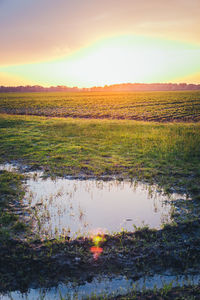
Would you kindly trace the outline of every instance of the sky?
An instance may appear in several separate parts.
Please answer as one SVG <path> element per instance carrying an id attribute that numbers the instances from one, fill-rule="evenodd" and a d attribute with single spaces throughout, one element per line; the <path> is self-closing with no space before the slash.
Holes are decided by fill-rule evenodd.
<path id="1" fill-rule="evenodd" d="M 111 0 L 4 0 L 0 0 L 0 85 L 32 85 L 37 84 L 45 86 L 60 85 L 86 87 L 109 84 L 131 82 L 177 82 L 200 83 L 200 0 Z"/>

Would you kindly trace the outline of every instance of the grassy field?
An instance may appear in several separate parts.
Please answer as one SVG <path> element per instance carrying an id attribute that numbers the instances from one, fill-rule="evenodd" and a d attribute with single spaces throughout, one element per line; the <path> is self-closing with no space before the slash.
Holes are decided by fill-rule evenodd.
<path id="1" fill-rule="evenodd" d="M 17 162 L 29 166 L 29 170 L 43 169 L 47 175 L 56 176 L 71 175 L 77 177 L 111 178 L 115 176 L 120 179 L 133 178 L 158 184 L 168 192 L 188 193 L 193 199 L 179 203 L 181 211 L 185 212 L 182 219 L 174 214 L 175 220 L 172 224 L 164 226 L 162 230 L 150 230 L 143 228 L 133 233 L 122 232 L 113 236 L 106 236 L 106 240 L 103 244 L 104 251 L 98 262 L 92 261 L 90 250 L 92 240 L 47 240 L 35 239 L 32 235 L 26 240 L 21 240 L 17 237 L 29 235 L 30 227 L 15 214 L 16 202 L 23 211 L 21 200 L 24 194 L 23 185 L 25 177 L 11 172 L 0 171 L 0 192 L 1 196 L 0 207 L 0 292 L 19 289 L 25 291 L 34 283 L 38 286 L 52 285 L 66 280 L 69 275 L 77 281 L 95 277 L 94 274 L 109 273 L 124 274 L 132 278 L 133 274 L 138 278 L 149 273 L 163 272 L 171 268 L 177 272 L 198 271 L 200 258 L 199 238 L 200 234 L 200 122 L 200 92 L 156 92 L 152 93 L 83 93 L 66 94 L 68 93 L 0 94 L 0 163 Z M 187 290 L 164 290 L 166 295 L 161 295 L 162 291 L 135 295 L 139 299 L 178 299 L 188 295 L 188 299 L 199 296 L 199 288 L 191 287 Z M 81 258 L 79 262 L 75 261 L 77 257 Z"/>
<path id="2" fill-rule="evenodd" d="M 200 121 L 200 91 L 181 91 L 177 92 L 156 92 L 108 93 L 102 92 L 80 93 L 66 93 L 62 92 L 54 93 L 12 93 L 0 94 L 0 113 L 31 115 L 47 116 L 82 118 L 115 119 L 127 119 L 149 121 L 157 121 L 161 122 L 174 121 L 189 121 L 195 122 Z"/>
<path id="3" fill-rule="evenodd" d="M 19 116 L 1 115 L 0 121 L 1 135 L 0 152 L 1 162 L 17 160 L 37 168 L 43 167 L 48 174 L 61 175 L 65 174 L 78 176 L 82 175 L 95 176 L 111 176 L 116 175 L 122 178 L 127 177 L 132 178 L 145 179 L 151 182 L 157 182 L 167 187 L 171 188 L 175 185 L 184 190 L 195 192 L 199 192 L 200 168 L 200 123 L 177 123 L 171 124 L 149 123 L 133 121 L 113 120 L 83 120 L 73 119 L 36 117 L 34 116 Z"/>

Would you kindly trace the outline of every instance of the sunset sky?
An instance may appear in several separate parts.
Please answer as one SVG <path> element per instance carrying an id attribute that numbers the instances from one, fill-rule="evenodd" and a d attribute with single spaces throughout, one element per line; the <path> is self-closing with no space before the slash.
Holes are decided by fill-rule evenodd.
<path id="1" fill-rule="evenodd" d="M 18 85 L 37 84 L 45 86 L 60 85 L 86 87 L 109 84 L 131 82 L 175 82 L 200 83 L 200 0 L 111 0 L 4 0 L 0 0 L 0 85 Z"/>

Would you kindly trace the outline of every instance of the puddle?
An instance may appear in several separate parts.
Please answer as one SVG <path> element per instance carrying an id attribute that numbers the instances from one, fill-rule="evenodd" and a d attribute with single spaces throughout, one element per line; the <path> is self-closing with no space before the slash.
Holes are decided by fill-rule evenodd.
<path id="1" fill-rule="evenodd" d="M 162 191 L 158 191 L 158 187 L 145 184 L 134 181 L 133 182 L 112 180 L 113 181 L 93 180 L 83 180 L 60 178 L 53 180 L 50 178 L 43 179 L 43 172 L 31 172 L 26 174 L 30 175 L 26 183 L 26 193 L 24 199 L 24 204 L 30 207 L 34 216 L 35 222 L 35 231 L 45 236 L 52 237 L 63 234 L 72 237 L 91 234 L 92 231 L 100 228 L 102 232 L 109 233 L 118 232 L 122 230 L 134 231 L 135 226 L 142 226 L 147 225 L 151 228 L 160 228 L 163 223 L 170 222 L 170 217 L 171 207 L 170 200 L 174 200 L 178 198 L 183 198 L 183 195 L 179 195 L 175 194 L 170 197 L 163 194 Z M 0 167 L 0 169 L 13 170 L 13 165 L 6 164 Z M 15 172 L 18 167 L 14 167 Z"/>
<path id="2" fill-rule="evenodd" d="M 10 172 L 15 172 L 19 170 L 19 167 L 17 165 L 13 165 L 8 163 L 4 163 L 6 164 L 1 164 L 0 166 L 0 170 L 4 170 Z"/>
<path id="3" fill-rule="evenodd" d="M 13 299 L 17 300 L 24 299 L 34 300 L 49 299 L 47 300 L 56 299 L 82 299 L 93 296 L 115 296 L 120 295 L 124 295 L 132 290 L 139 291 L 159 289 L 167 285 L 175 287 L 194 285 L 198 285 L 200 282 L 200 275 L 179 275 L 175 276 L 171 275 L 161 275 L 155 274 L 154 276 L 150 276 L 143 278 L 136 281 L 130 280 L 123 276 L 118 276 L 113 278 L 103 277 L 99 277 L 95 278 L 89 283 L 87 282 L 83 284 L 79 285 L 75 282 L 73 283 L 61 284 L 57 287 L 53 287 L 48 289 L 31 289 L 26 293 L 21 293 L 17 291 L 8 293 L 10 294 L 0 295 L 0 300 L 6 300 Z"/>

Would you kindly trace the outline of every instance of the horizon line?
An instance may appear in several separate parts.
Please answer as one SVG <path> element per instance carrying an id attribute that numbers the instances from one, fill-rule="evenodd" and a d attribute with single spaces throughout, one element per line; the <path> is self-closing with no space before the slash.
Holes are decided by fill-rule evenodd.
<path id="1" fill-rule="evenodd" d="M 64 88 L 75 89 L 75 88 L 80 90 L 85 89 L 89 89 L 87 90 L 98 88 L 108 88 L 113 87 L 128 86 L 141 85 L 146 86 L 159 85 L 182 86 L 182 87 L 193 86 L 200 86 L 200 81 L 199 83 L 195 83 L 177 82 L 154 82 L 150 83 L 138 82 L 132 82 L 134 83 L 128 82 L 122 82 L 124 83 L 119 83 L 107 85 L 108 84 L 103 85 L 99 85 L 90 87 L 85 86 L 85 87 L 74 86 L 60 85 L 50 85 L 48 86 L 35 84 L 33 85 L 28 84 L 26 85 L 0 85 L 0 88 L 42 88 L 46 89 L 55 88 Z"/>

